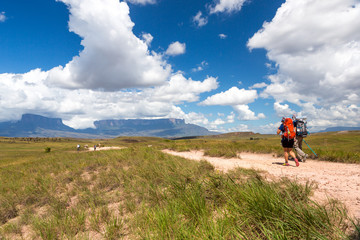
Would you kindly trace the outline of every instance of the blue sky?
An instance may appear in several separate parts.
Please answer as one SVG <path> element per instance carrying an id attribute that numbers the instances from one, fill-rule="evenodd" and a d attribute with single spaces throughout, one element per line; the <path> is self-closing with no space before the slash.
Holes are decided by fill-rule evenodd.
<path id="1" fill-rule="evenodd" d="M 360 0 L 208 0 L 204 1 L 182 0 L 57 0 L 2 0 L 0 6 L 0 121 L 18 120 L 24 112 L 62 118 L 65 124 L 75 128 L 93 127 L 93 121 L 105 119 L 151 118 L 178 118 L 219 132 L 250 131 L 265 133 L 274 133 L 282 116 L 296 115 L 307 117 L 311 131 L 317 131 L 333 126 L 360 126 Z"/>

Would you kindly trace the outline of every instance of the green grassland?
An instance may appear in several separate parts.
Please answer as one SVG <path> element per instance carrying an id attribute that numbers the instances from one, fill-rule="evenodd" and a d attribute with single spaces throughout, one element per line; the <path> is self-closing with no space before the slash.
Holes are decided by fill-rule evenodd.
<path id="1" fill-rule="evenodd" d="M 204 149 L 208 155 L 231 157 L 242 151 L 282 154 L 279 137 L 273 135 L 229 135 L 180 140 L 171 140 L 158 138 L 126 137 L 105 140 L 53 138 L 49 139 L 7 138 L 0 138 L 0 239 L 260 239 L 358 239 L 360 235 L 359 224 L 356 220 L 349 218 L 343 204 L 331 199 L 326 203 L 320 204 L 311 200 L 314 188 L 310 182 L 304 186 L 287 179 L 277 181 L 267 182 L 255 170 L 236 169 L 226 174 L 217 171 L 206 161 L 196 162 L 165 154 L 159 150 L 167 148 L 182 151 L 194 149 Z M 360 133 L 356 132 L 314 134 L 305 139 L 318 155 L 317 160 L 345 162 L 359 164 Z M 89 152 L 84 149 L 85 145 L 92 146 L 99 143 L 103 146 L 114 146 L 125 147 L 120 150 L 96 151 Z M 81 144 L 81 151 L 76 151 L 76 144 Z M 308 147 L 304 146 L 305 151 L 314 156 Z"/>
<path id="2" fill-rule="evenodd" d="M 236 153 L 243 152 L 272 153 L 278 156 L 283 156 L 283 149 L 280 142 L 281 137 L 276 135 L 264 135 L 248 133 L 246 134 L 238 134 L 234 133 L 215 136 L 208 136 L 204 138 L 188 139 L 173 141 L 166 145 L 168 147 L 173 150 L 179 151 L 183 151 L 203 149 L 206 155 L 217 157 L 236 157 Z M 360 131 L 352 131 L 348 132 L 338 132 L 320 133 L 312 134 L 305 138 L 304 137 L 303 149 L 311 158 L 319 160 L 350 163 L 360 163 Z"/>

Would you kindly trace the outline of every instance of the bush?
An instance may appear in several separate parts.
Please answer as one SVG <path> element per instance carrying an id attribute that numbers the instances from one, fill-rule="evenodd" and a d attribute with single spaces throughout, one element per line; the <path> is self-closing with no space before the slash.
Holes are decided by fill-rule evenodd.
<path id="1" fill-rule="evenodd" d="M 47 153 L 51 152 L 51 148 L 49 147 L 45 147 L 44 151 L 45 149 L 45 153 Z"/>

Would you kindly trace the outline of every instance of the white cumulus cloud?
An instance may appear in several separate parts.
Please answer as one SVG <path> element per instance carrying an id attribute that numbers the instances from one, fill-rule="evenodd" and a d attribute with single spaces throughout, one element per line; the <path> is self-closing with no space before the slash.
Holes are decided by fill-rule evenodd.
<path id="1" fill-rule="evenodd" d="M 219 37 L 222 39 L 226 39 L 227 37 L 227 35 L 223 34 L 219 34 Z"/>
<path id="2" fill-rule="evenodd" d="M 235 113 L 233 112 L 231 112 L 230 115 L 227 116 L 227 118 L 226 122 L 229 123 L 234 123 L 235 119 Z"/>
<path id="3" fill-rule="evenodd" d="M 177 41 L 172 43 L 168 46 L 168 47 L 165 53 L 167 55 L 174 56 L 184 54 L 186 50 L 186 45 L 185 43 L 181 43 Z"/>
<path id="4" fill-rule="evenodd" d="M 197 67 L 192 69 L 192 72 L 196 72 L 203 71 L 205 67 L 207 67 L 209 65 L 206 61 L 202 61 Z"/>
<path id="5" fill-rule="evenodd" d="M 5 12 L 0 12 L 0 22 L 4 22 L 6 19 L 6 17 Z"/>
<path id="6" fill-rule="evenodd" d="M 294 113 L 294 111 L 290 108 L 288 104 L 282 104 L 278 102 L 275 102 L 274 105 L 274 109 L 276 113 L 279 118 L 284 117 L 288 117 L 293 115 Z"/>
<path id="7" fill-rule="evenodd" d="M 243 5 L 247 0 L 216 0 L 216 1 L 215 5 L 210 7 L 210 14 L 226 12 L 226 13 L 230 13 L 240 11 Z"/>
<path id="8" fill-rule="evenodd" d="M 85 48 L 65 66 L 59 66 L 52 69 L 49 73 L 48 80 L 50 84 L 65 88 L 103 89 L 109 91 L 125 88 L 142 87 L 159 85 L 165 82 L 171 74 L 171 68 L 159 55 L 154 52 L 149 52 L 146 42 L 139 39 L 133 34 L 132 29 L 134 25 L 129 16 L 129 6 L 124 2 L 120 2 L 117 0 L 87 0 L 83 1 L 71 0 L 59 0 L 68 5 L 71 15 L 70 14 L 69 26 L 70 30 L 82 37 L 81 45 Z"/>
<path id="9" fill-rule="evenodd" d="M 233 107 L 235 111 L 236 111 L 238 115 L 238 119 L 241 120 L 256 120 L 265 118 L 265 116 L 263 113 L 259 113 L 257 116 L 253 111 L 251 111 L 248 105 L 242 104 L 240 105 L 234 105 Z"/>
<path id="10" fill-rule="evenodd" d="M 257 115 L 249 108 L 248 104 L 254 101 L 258 96 L 256 90 L 251 90 L 239 89 L 236 87 L 232 87 L 232 88 L 224 92 L 219 93 L 211 96 L 206 99 L 199 104 L 202 105 L 207 106 L 211 105 L 232 106 L 235 111 L 238 115 L 238 120 L 257 120 L 266 117 L 263 113 Z"/>
<path id="11" fill-rule="evenodd" d="M 249 126 L 244 124 L 240 124 L 234 127 L 232 127 L 226 130 L 229 132 L 246 132 L 250 131 L 249 128 Z"/>
<path id="12" fill-rule="evenodd" d="M 24 74 L 0 74 L 0 118 L 0 122 L 9 120 L 20 119 L 21 115 L 25 113 L 32 113 L 52 117 L 61 117 L 67 125 L 76 128 L 94 127 L 92 121 L 104 119 L 136 118 L 180 117 L 185 119 L 189 122 L 194 121 L 199 121 L 197 113 L 186 114 L 176 105 L 182 103 L 197 101 L 201 93 L 210 91 L 217 88 L 218 84 L 216 78 L 209 77 L 201 81 L 195 81 L 191 79 L 187 79 L 180 73 L 173 75 L 164 85 L 140 90 L 128 90 L 109 92 L 90 90 L 92 89 L 65 89 L 53 86 L 49 87 L 46 81 L 49 72 L 41 71 L 40 69 L 36 69 Z M 205 115 L 200 118 L 205 122 Z"/>
<path id="13" fill-rule="evenodd" d="M 169 102 L 175 103 L 190 102 L 199 101 L 199 94 L 204 92 L 208 92 L 217 88 L 218 84 L 217 79 L 213 77 L 207 77 L 203 82 L 198 81 L 194 81 L 190 78 L 191 79 L 186 79 L 182 74 L 178 73 L 172 76 L 169 82 L 168 82 L 162 86 L 156 87 L 151 89 L 147 89 L 142 92 L 146 95 L 151 96 L 152 101 Z"/>
<path id="14" fill-rule="evenodd" d="M 278 70 L 276 74 L 269 76 L 270 83 L 260 95 L 264 97 L 272 97 L 280 104 L 286 101 L 296 104 L 302 108 L 301 112 L 305 115 L 323 119 L 333 116 L 333 124 L 356 125 L 348 116 L 355 116 L 356 120 L 360 118 L 359 104 L 360 76 L 360 2 L 356 0 L 305 0 L 301 1 L 293 0 L 287 0 L 278 10 L 271 22 L 265 22 L 262 27 L 248 42 L 249 49 L 262 48 L 267 49 L 267 57 L 277 65 Z M 341 114 L 329 114 L 333 111 Z M 346 109 L 346 111 L 339 111 L 339 109 Z"/>
<path id="15" fill-rule="evenodd" d="M 153 39 L 153 36 L 151 34 L 147 33 L 143 33 L 142 36 L 142 38 L 148 46 L 150 46 Z"/>
<path id="16" fill-rule="evenodd" d="M 263 82 L 261 83 L 257 83 L 250 87 L 249 86 L 250 89 L 263 88 L 268 86 L 269 85 Z"/>
<path id="17" fill-rule="evenodd" d="M 208 21 L 207 17 L 203 17 L 202 14 L 202 13 L 200 10 L 193 18 L 193 22 L 199 27 L 201 27 L 207 24 L 208 22 Z"/>
<path id="18" fill-rule="evenodd" d="M 204 100 L 201 104 L 202 105 L 238 105 L 247 104 L 252 102 L 258 97 L 257 95 L 257 91 L 255 90 L 251 90 L 239 89 L 236 87 L 232 87 L 232 88 L 226 91 L 227 92 L 222 92 L 211 96 Z"/>

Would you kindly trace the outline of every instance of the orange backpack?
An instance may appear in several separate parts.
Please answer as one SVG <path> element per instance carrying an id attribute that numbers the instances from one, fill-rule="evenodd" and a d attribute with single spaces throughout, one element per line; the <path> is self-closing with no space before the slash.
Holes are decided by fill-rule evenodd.
<path id="1" fill-rule="evenodd" d="M 284 137 L 289 139 L 293 139 L 296 135 L 294 128 L 294 126 L 293 122 L 291 118 L 286 118 L 283 124 L 284 126 Z"/>

